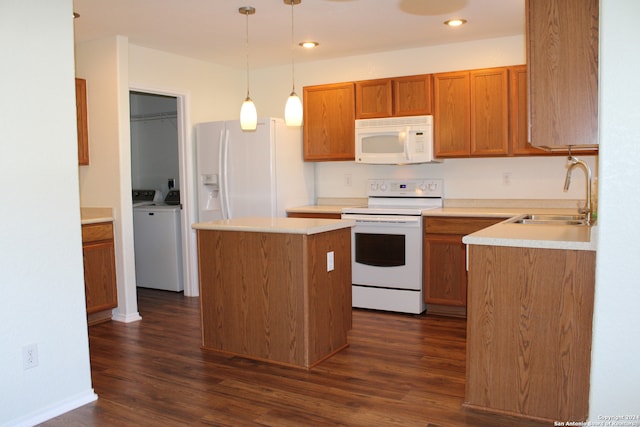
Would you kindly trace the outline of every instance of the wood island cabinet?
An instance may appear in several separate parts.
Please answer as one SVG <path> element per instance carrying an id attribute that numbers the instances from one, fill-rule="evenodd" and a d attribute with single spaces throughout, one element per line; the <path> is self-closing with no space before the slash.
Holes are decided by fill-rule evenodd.
<path id="1" fill-rule="evenodd" d="M 429 115 L 433 114 L 433 86 L 431 74 L 408 76 L 360 81 L 355 82 L 356 119 L 381 118 L 397 116 Z"/>
<path id="2" fill-rule="evenodd" d="M 573 150 L 581 148 L 596 149 L 598 142 L 598 66 L 599 4 L 598 0 L 527 0 L 525 4 L 527 43 L 527 62 L 529 70 L 529 114 L 530 140 L 533 145 L 552 149 L 556 148 L 565 149 L 569 145 L 575 146 Z"/>
<path id="3" fill-rule="evenodd" d="M 111 309 L 117 307 L 117 297 L 115 255 L 113 231 L 113 224 L 109 222 L 89 224 L 82 225 L 83 258 L 86 304 L 86 308 L 90 325 L 111 319 Z"/>
<path id="4" fill-rule="evenodd" d="M 347 334 L 351 327 L 351 229 L 347 227 L 310 234 L 301 234 L 284 230 L 279 232 L 197 229 L 199 282 L 200 292 L 202 343 L 203 349 L 284 365 L 309 369 L 348 346 Z M 333 260 L 333 266 L 328 264 L 329 253 Z M 303 221 L 285 218 L 286 222 Z"/>
<path id="5" fill-rule="evenodd" d="M 466 247 L 462 242 L 462 237 L 505 220 L 505 218 L 469 217 L 424 217 L 423 266 L 423 279 L 424 297 L 428 314 L 439 314 L 466 318 L 467 292 Z"/>
<path id="6" fill-rule="evenodd" d="M 553 421 L 585 421 L 588 415 L 590 368 L 595 279 L 596 251 L 477 245 L 469 245 L 469 285 L 467 331 L 467 374 L 464 406 L 471 409 L 545 421 L 552 425 Z"/>
<path id="7" fill-rule="evenodd" d="M 89 165 L 89 160 L 88 135 L 87 109 L 86 80 L 77 78 L 75 80 L 76 104 L 77 121 L 78 165 Z"/>
<path id="8" fill-rule="evenodd" d="M 304 124 L 303 128 L 304 142 L 304 161 L 324 161 L 355 160 L 355 94 L 354 83 L 340 83 L 333 84 L 303 87 L 304 111 Z"/>

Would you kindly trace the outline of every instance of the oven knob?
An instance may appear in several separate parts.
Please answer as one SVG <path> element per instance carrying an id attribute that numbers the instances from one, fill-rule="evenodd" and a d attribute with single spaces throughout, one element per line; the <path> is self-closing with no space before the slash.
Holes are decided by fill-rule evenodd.
<path id="1" fill-rule="evenodd" d="M 426 186 L 425 183 L 420 183 L 419 186 L 419 190 L 423 192 L 426 190 Z"/>
<path id="2" fill-rule="evenodd" d="M 380 183 L 380 190 L 382 191 L 386 191 L 387 189 L 388 188 L 386 183 L 382 183 L 381 185 Z"/>
<path id="3" fill-rule="evenodd" d="M 435 183 L 430 183 L 428 186 L 430 191 L 435 191 L 437 188 L 437 184 Z"/>
<path id="4" fill-rule="evenodd" d="M 376 191 L 378 187 L 378 184 L 374 182 L 370 184 L 370 190 L 372 191 Z"/>

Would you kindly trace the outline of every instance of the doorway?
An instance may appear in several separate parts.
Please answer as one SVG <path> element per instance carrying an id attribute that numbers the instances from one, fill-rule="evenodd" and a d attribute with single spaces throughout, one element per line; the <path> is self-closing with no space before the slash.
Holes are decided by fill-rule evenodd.
<path id="1" fill-rule="evenodd" d="M 130 101 L 131 171 L 131 189 L 148 189 L 157 191 L 156 202 L 161 204 L 169 195 L 174 202 L 176 193 L 179 195 L 179 202 L 182 208 L 178 210 L 178 228 L 180 236 L 176 239 L 179 251 L 175 252 L 175 257 L 180 264 L 179 275 L 184 286 L 185 296 L 197 296 L 197 290 L 194 294 L 191 276 L 190 224 L 191 210 L 188 203 L 190 188 L 188 179 L 190 167 L 184 161 L 190 157 L 191 146 L 188 142 L 188 135 L 185 124 L 185 95 L 131 87 L 129 94 Z"/>

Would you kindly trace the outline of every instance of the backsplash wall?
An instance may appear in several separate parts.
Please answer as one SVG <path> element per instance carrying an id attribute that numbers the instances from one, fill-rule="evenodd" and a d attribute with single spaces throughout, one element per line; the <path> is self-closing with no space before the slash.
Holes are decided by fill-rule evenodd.
<path id="1" fill-rule="evenodd" d="M 575 170 L 572 174 L 572 181 L 568 193 L 563 191 L 567 162 L 565 156 L 543 157 L 491 158 L 470 159 L 446 159 L 441 163 L 396 166 L 392 165 L 369 165 L 352 162 L 320 162 L 316 164 L 316 197 L 366 197 L 366 185 L 369 178 L 439 178 L 444 180 L 445 199 L 585 199 L 586 187 L 584 173 L 580 170 Z M 593 177 L 597 176 L 597 156 L 578 156 L 588 163 L 592 171 Z"/>

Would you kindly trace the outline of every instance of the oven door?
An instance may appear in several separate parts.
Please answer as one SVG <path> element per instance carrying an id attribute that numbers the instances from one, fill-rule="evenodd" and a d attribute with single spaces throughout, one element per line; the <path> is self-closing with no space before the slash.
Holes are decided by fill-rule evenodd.
<path id="1" fill-rule="evenodd" d="M 422 216 L 375 215 L 343 214 L 342 218 L 356 220 L 356 225 L 352 229 L 352 284 L 357 285 L 395 289 L 422 290 Z"/>

